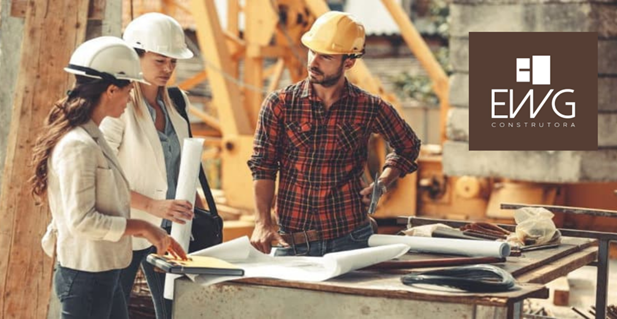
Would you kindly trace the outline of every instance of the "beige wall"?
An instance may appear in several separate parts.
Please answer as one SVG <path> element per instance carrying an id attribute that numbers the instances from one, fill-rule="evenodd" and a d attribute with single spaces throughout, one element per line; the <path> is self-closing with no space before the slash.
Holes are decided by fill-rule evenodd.
<path id="1" fill-rule="evenodd" d="M 438 107 L 407 107 L 403 107 L 403 117 L 410 125 L 422 141 L 422 144 L 440 144 L 439 136 L 440 130 L 439 131 L 440 111 Z"/>

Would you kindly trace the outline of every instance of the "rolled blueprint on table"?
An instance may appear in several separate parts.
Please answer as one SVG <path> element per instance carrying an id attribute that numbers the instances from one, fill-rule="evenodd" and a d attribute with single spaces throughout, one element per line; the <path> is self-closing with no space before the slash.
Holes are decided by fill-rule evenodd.
<path id="1" fill-rule="evenodd" d="M 193 206 L 194 204 L 198 182 L 199 170 L 201 166 L 201 160 L 204 140 L 197 138 L 185 138 L 183 143 L 179 173 L 175 199 L 180 200 L 188 200 Z M 187 252 L 191 238 L 191 231 L 192 221 L 187 219 L 186 224 L 172 223 L 171 235 L 182 247 Z M 174 280 L 180 276 L 166 274 L 164 297 L 167 299 L 173 299 L 173 288 Z"/>
<path id="2" fill-rule="evenodd" d="M 370 237 L 368 243 L 370 247 L 395 244 L 404 244 L 410 247 L 410 250 L 421 252 L 479 257 L 497 257 L 502 258 L 510 255 L 510 245 L 504 242 L 487 241 L 441 238 L 391 235 L 383 235 L 375 234 Z"/>

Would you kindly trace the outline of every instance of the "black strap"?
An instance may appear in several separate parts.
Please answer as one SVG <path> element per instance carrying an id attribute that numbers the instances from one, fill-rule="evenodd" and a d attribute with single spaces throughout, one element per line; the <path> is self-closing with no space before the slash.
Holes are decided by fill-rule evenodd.
<path id="1" fill-rule="evenodd" d="M 185 120 L 187 122 L 189 133 L 189 137 L 193 137 L 187 112 L 186 111 L 186 104 L 183 95 L 181 91 L 178 87 L 168 87 L 168 93 L 176 109 Z M 218 216 L 216 205 L 212 194 L 202 165 L 200 164 L 199 180 L 201 184 L 210 212 L 213 215 Z"/>
<path id="2" fill-rule="evenodd" d="M 121 80 L 117 79 L 114 75 L 105 72 L 101 72 L 91 68 L 81 66 L 72 64 L 70 64 L 66 67 L 69 69 L 80 71 L 84 72 L 87 75 L 92 76 L 96 76 L 113 84 L 118 86 L 122 86 L 123 85 L 122 81 L 125 81 L 127 83 L 128 80 Z"/>

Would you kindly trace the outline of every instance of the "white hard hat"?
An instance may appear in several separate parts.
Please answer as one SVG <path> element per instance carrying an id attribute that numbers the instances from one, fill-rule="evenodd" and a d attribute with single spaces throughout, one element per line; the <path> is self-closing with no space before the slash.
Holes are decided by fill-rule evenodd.
<path id="1" fill-rule="evenodd" d="M 109 80 L 112 83 L 117 80 L 139 81 L 146 84 L 150 84 L 144 80 L 141 70 L 140 61 L 136 52 L 120 38 L 111 36 L 102 36 L 87 41 L 83 43 L 76 49 L 72 55 L 68 66 L 64 70 L 70 73 L 93 78 Z"/>
<path id="2" fill-rule="evenodd" d="M 178 22 L 169 16 L 159 13 L 147 13 L 136 18 L 127 25 L 123 35 L 123 39 L 128 42 L 130 46 L 147 51 L 178 59 L 187 59 L 193 57 L 193 53 L 188 49 L 185 42 L 184 31 Z"/>

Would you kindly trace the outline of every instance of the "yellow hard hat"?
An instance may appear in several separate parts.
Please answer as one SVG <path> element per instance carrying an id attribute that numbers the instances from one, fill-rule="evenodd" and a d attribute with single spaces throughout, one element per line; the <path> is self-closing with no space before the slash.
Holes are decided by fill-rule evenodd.
<path id="1" fill-rule="evenodd" d="M 365 38 L 365 30 L 363 25 L 353 16 L 345 12 L 331 11 L 319 17 L 308 32 L 303 35 L 301 39 L 302 43 L 312 51 L 324 54 L 350 54 L 357 58 L 364 54 Z"/>

